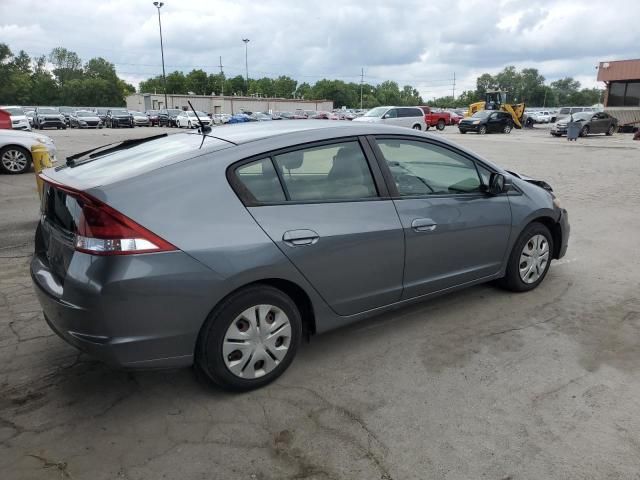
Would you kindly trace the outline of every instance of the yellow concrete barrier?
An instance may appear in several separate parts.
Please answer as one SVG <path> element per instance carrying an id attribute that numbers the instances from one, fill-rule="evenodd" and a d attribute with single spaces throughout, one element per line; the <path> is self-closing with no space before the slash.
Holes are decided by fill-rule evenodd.
<path id="1" fill-rule="evenodd" d="M 43 169 L 52 167 L 53 165 L 49 151 L 45 145 L 40 144 L 36 144 L 31 147 L 31 151 L 32 159 L 36 176 L 36 180 L 38 192 L 41 199 L 43 192 L 43 182 L 39 175 Z"/>

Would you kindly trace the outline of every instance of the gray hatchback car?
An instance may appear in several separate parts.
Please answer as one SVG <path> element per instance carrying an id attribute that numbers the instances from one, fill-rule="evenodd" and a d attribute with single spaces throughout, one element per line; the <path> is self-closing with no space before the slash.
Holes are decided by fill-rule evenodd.
<path id="1" fill-rule="evenodd" d="M 266 122 L 220 127 L 204 134 L 193 132 L 130 141 L 68 158 L 66 165 L 42 172 L 45 185 L 31 273 L 46 320 L 54 331 L 73 346 L 115 365 L 134 368 L 194 366 L 216 384 L 227 389 L 246 390 L 264 385 L 278 377 L 291 363 L 302 339 L 407 304 L 493 279 L 514 292 L 531 290 L 542 282 L 552 261 L 565 255 L 569 234 L 568 217 L 545 182 L 509 172 L 446 140 L 417 131 L 382 125 L 303 121 L 299 122 Z"/>

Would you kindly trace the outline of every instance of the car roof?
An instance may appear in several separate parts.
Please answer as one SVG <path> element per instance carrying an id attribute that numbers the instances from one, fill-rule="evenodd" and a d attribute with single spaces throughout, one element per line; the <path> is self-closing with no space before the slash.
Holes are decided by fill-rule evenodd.
<path id="1" fill-rule="evenodd" d="M 238 125 L 226 125 L 215 128 L 209 135 L 238 145 L 254 141 L 306 132 L 320 131 L 326 133 L 327 138 L 352 135 L 385 134 L 383 133 L 397 134 L 408 133 L 406 128 L 381 124 L 355 123 L 347 123 L 339 125 L 331 124 L 321 120 L 306 120 L 304 121 L 274 122 L 255 122 Z"/>

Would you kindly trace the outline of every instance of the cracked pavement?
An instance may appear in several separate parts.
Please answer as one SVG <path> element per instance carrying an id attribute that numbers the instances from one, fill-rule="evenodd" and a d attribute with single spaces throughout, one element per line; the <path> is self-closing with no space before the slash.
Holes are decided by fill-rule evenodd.
<path id="1" fill-rule="evenodd" d="M 303 346 L 289 371 L 267 388 L 241 395 L 223 393 L 198 381 L 191 369 L 135 372 L 114 370 L 78 352 L 53 334 L 44 322 L 32 288 L 28 270 L 38 206 L 33 174 L 0 177 L 0 479 L 314 479 L 420 479 L 639 478 L 640 436 L 640 230 L 640 149 L 629 135 L 585 138 L 575 142 L 551 138 L 544 128 L 514 132 L 510 135 L 464 136 L 449 128 L 442 134 L 511 169 L 549 181 L 569 213 L 573 233 L 566 258 L 553 264 L 546 280 L 535 292 L 511 295 L 486 284 L 403 309 L 313 339 Z M 134 130 L 50 131 L 62 155 L 125 137 L 144 136 L 160 130 L 139 128 Z"/>

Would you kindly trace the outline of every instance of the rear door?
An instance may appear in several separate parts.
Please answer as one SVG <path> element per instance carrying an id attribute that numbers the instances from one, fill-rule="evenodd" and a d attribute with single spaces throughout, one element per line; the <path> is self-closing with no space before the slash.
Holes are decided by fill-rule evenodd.
<path id="1" fill-rule="evenodd" d="M 405 233 L 405 262 L 403 298 L 412 298 L 488 277 L 499 271 L 505 259 L 511 227 L 511 211 L 507 195 L 490 196 L 482 192 L 490 179 L 491 169 L 454 148 L 425 139 L 383 136 L 371 139 L 379 157 Z"/>
<path id="2" fill-rule="evenodd" d="M 497 132 L 502 130 L 502 125 L 503 121 L 500 115 L 500 112 L 492 112 L 489 117 L 487 123 L 487 130 L 490 132 Z"/>
<path id="3" fill-rule="evenodd" d="M 402 227 L 392 200 L 388 196 L 378 165 L 364 154 L 370 148 L 356 137 L 296 147 L 242 162 L 235 166 L 230 177 L 236 190 L 254 218 L 280 249 L 309 281 L 335 312 L 341 315 L 350 315 L 398 301 L 401 295 L 404 258 L 404 241 Z"/>

